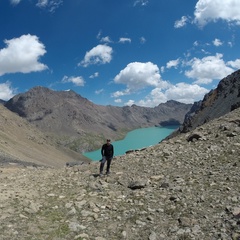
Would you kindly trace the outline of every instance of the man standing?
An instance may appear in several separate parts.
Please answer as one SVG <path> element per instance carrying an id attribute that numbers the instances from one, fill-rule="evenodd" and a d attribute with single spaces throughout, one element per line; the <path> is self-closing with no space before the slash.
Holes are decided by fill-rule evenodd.
<path id="1" fill-rule="evenodd" d="M 111 145 L 111 140 L 109 139 L 108 138 L 106 143 L 102 145 L 101 154 L 102 154 L 102 158 L 100 166 L 100 176 L 104 175 L 103 174 L 103 171 L 106 160 L 107 162 L 107 168 L 106 173 L 107 175 L 110 174 L 110 167 L 111 163 L 114 153 L 114 148 L 112 144 Z"/>

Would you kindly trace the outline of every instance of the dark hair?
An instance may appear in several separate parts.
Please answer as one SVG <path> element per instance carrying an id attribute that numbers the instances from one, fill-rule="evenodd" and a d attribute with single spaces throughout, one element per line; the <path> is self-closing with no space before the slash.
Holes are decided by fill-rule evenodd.
<path id="1" fill-rule="evenodd" d="M 107 142 L 110 142 L 112 140 L 108 139 L 107 138 Z"/>

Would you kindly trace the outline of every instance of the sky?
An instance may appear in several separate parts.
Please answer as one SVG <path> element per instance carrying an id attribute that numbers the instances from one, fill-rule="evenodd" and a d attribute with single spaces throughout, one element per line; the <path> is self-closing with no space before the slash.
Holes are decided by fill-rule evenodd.
<path id="1" fill-rule="evenodd" d="M 72 0 L 0 0 L 0 99 L 8 100 L 17 94 L 25 92 L 36 86 L 42 86 L 58 91 L 65 91 L 72 90 L 96 104 L 103 105 L 123 106 L 135 104 L 139 106 L 154 107 L 169 100 L 174 100 L 185 103 L 192 103 L 203 99 L 204 95 L 218 86 L 219 81 L 240 68 L 240 0 Z"/>

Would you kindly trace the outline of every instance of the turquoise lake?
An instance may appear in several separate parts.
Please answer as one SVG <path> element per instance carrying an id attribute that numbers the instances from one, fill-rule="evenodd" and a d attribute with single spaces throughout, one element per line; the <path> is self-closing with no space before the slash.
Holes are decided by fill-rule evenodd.
<path id="1" fill-rule="evenodd" d="M 165 127 L 158 127 L 142 128 L 131 131 L 127 133 L 126 137 L 122 140 L 111 142 L 114 147 L 114 156 L 124 155 L 126 151 L 131 150 L 135 150 L 154 145 L 158 144 L 158 143 L 169 135 L 180 126 L 178 125 L 171 125 L 173 126 Z M 84 153 L 83 155 L 94 161 L 97 161 L 101 159 L 101 149 L 98 149 L 98 150 L 90 152 Z"/>

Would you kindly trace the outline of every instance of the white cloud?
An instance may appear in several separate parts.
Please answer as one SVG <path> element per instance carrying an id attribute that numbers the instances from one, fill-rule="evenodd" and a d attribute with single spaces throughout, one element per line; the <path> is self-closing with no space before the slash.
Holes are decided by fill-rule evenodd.
<path id="1" fill-rule="evenodd" d="M 77 86 L 84 86 L 85 82 L 83 78 L 84 77 L 79 76 L 75 77 L 74 76 L 68 77 L 69 76 L 64 76 L 62 80 L 62 83 L 72 83 Z"/>
<path id="2" fill-rule="evenodd" d="M 199 0 L 196 5 L 194 14 L 195 16 L 195 23 L 202 27 L 206 25 L 207 23 L 212 21 L 214 22 L 218 20 L 223 20 L 232 23 L 240 24 L 240 1 L 238 0 Z"/>
<path id="3" fill-rule="evenodd" d="M 180 60 L 181 59 L 178 59 L 174 60 L 170 60 L 167 64 L 166 66 L 168 69 L 173 67 L 176 68 L 177 68 L 178 64 L 179 66 Z"/>
<path id="4" fill-rule="evenodd" d="M 202 96 L 210 91 L 196 84 L 190 85 L 192 84 L 188 84 L 181 82 L 183 83 L 179 83 L 169 88 L 165 93 L 166 98 L 170 100 L 170 99 L 185 103 L 192 103 L 195 101 L 201 100 L 204 97 Z"/>
<path id="5" fill-rule="evenodd" d="M 48 4 L 48 0 L 38 0 L 38 3 L 36 4 L 38 7 L 42 7 L 42 8 L 47 6 Z"/>
<path id="6" fill-rule="evenodd" d="M 99 31 L 96 37 L 98 39 L 100 39 L 102 34 L 102 30 L 99 30 Z"/>
<path id="7" fill-rule="evenodd" d="M 161 66 L 160 71 L 162 73 L 166 72 L 165 71 L 165 66 Z"/>
<path id="8" fill-rule="evenodd" d="M 111 43 L 112 41 L 109 36 L 105 36 L 107 37 L 102 37 L 100 40 L 100 42 L 107 43 Z"/>
<path id="9" fill-rule="evenodd" d="M 134 2 L 134 6 L 140 5 L 141 6 L 146 6 L 149 2 L 149 0 L 137 0 Z"/>
<path id="10" fill-rule="evenodd" d="M 235 61 L 229 61 L 228 60 L 227 65 L 233 67 L 231 68 L 240 69 L 240 59 L 236 59 Z"/>
<path id="11" fill-rule="evenodd" d="M 225 77 L 234 71 L 235 70 L 231 68 L 227 66 L 227 65 L 222 58 L 224 56 L 221 54 L 217 54 L 214 56 L 208 56 L 201 59 L 197 58 L 194 58 L 188 62 L 188 66 L 189 64 L 191 66 L 191 70 L 187 71 L 185 71 L 185 75 L 190 78 L 196 79 L 195 83 L 202 84 L 206 84 L 210 83 L 215 79 L 219 80 Z"/>
<path id="12" fill-rule="evenodd" d="M 147 96 L 142 100 L 141 100 L 137 103 L 136 104 L 140 106 L 150 107 L 154 107 L 160 104 L 160 103 L 164 103 L 168 100 L 165 94 L 162 90 L 161 88 L 155 88 L 150 92 L 151 93 Z"/>
<path id="13" fill-rule="evenodd" d="M 37 7 L 46 9 L 50 12 L 55 12 L 56 9 L 62 5 L 63 1 L 64 0 L 38 0 L 37 4 L 36 5 Z"/>
<path id="14" fill-rule="evenodd" d="M 234 43 L 230 41 L 227 43 L 229 47 L 233 47 Z"/>
<path id="15" fill-rule="evenodd" d="M 131 43 L 131 39 L 129 38 L 123 38 L 123 37 L 119 39 L 119 43 L 124 43 L 128 42 Z"/>
<path id="16" fill-rule="evenodd" d="M 223 45 L 223 42 L 219 39 L 215 38 L 217 39 L 213 40 L 213 45 L 217 47 Z"/>
<path id="17" fill-rule="evenodd" d="M 143 44 L 147 41 L 146 40 L 145 37 L 141 37 L 140 39 L 140 43 Z"/>
<path id="18" fill-rule="evenodd" d="M 199 46 L 199 42 L 197 41 L 196 40 L 193 44 L 194 48 L 195 47 Z"/>
<path id="19" fill-rule="evenodd" d="M 145 63 L 137 62 L 133 62 L 129 64 L 122 70 L 120 72 L 114 79 L 115 84 L 116 83 L 125 84 L 130 91 L 135 91 L 144 88 L 148 86 L 153 86 L 155 87 L 160 85 L 161 83 L 161 77 L 160 75 L 158 66 L 150 62 Z"/>
<path id="20" fill-rule="evenodd" d="M 89 76 L 89 78 L 93 78 L 91 79 L 99 77 L 99 72 L 95 72 L 95 73 Z"/>
<path id="21" fill-rule="evenodd" d="M 103 64 L 110 63 L 112 59 L 112 55 L 113 51 L 111 47 L 106 45 L 99 45 L 93 48 L 88 52 L 86 52 L 84 59 L 78 65 L 78 66 L 82 66 L 86 67 L 90 65 L 99 64 Z"/>
<path id="22" fill-rule="evenodd" d="M 95 93 L 96 94 L 98 95 L 99 94 L 105 91 L 103 90 L 105 89 L 98 89 L 100 90 L 96 90 Z"/>
<path id="23" fill-rule="evenodd" d="M 189 20 L 189 18 L 185 16 L 182 16 L 180 20 L 175 21 L 174 27 L 177 28 L 181 28 L 185 26 Z"/>
<path id="24" fill-rule="evenodd" d="M 115 99 L 114 102 L 117 103 L 122 103 L 122 100 L 120 99 Z"/>
<path id="25" fill-rule="evenodd" d="M 136 103 L 135 102 L 134 100 L 129 100 L 129 101 L 125 103 L 125 105 L 130 106 L 131 106 Z"/>
<path id="26" fill-rule="evenodd" d="M 129 95 L 131 93 L 130 89 L 126 89 L 122 91 L 117 91 L 111 94 L 111 97 L 118 98 L 122 96 Z"/>
<path id="27" fill-rule="evenodd" d="M 61 4 L 62 6 L 63 0 L 38 0 L 36 4 L 37 7 L 48 10 L 50 12 L 55 12 L 56 8 L 57 9 Z M 20 3 L 22 1 L 20 0 L 10 0 L 11 4 L 16 5 Z"/>
<path id="28" fill-rule="evenodd" d="M 21 0 L 10 0 L 11 4 L 15 5 L 19 4 Z"/>
<path id="29" fill-rule="evenodd" d="M 5 100 L 5 101 L 10 99 L 11 98 L 16 94 L 16 90 L 11 87 L 11 83 L 7 81 L 6 83 L 0 83 L 0 99 Z"/>
<path id="30" fill-rule="evenodd" d="M 205 94 L 209 92 L 210 91 L 206 89 L 195 84 L 191 85 L 192 84 L 188 84 L 181 82 L 183 83 L 178 83 L 175 85 L 169 85 L 167 89 L 165 90 L 164 90 L 160 88 L 154 88 L 150 93 L 150 94 L 143 99 L 136 103 L 137 105 L 141 106 L 150 107 L 154 107 L 160 104 L 160 103 L 164 103 L 169 100 L 173 100 L 188 104 L 197 101 L 201 100 Z"/>
<path id="31" fill-rule="evenodd" d="M 17 73 L 15 72 L 27 73 L 41 71 L 47 69 L 47 66 L 39 62 L 39 58 L 46 53 L 45 47 L 39 40 L 37 36 L 32 35 L 28 34 L 29 35 L 23 35 L 18 38 L 14 38 L 10 40 L 5 40 L 6 48 L 0 49 L 0 76 L 9 73 Z"/>

